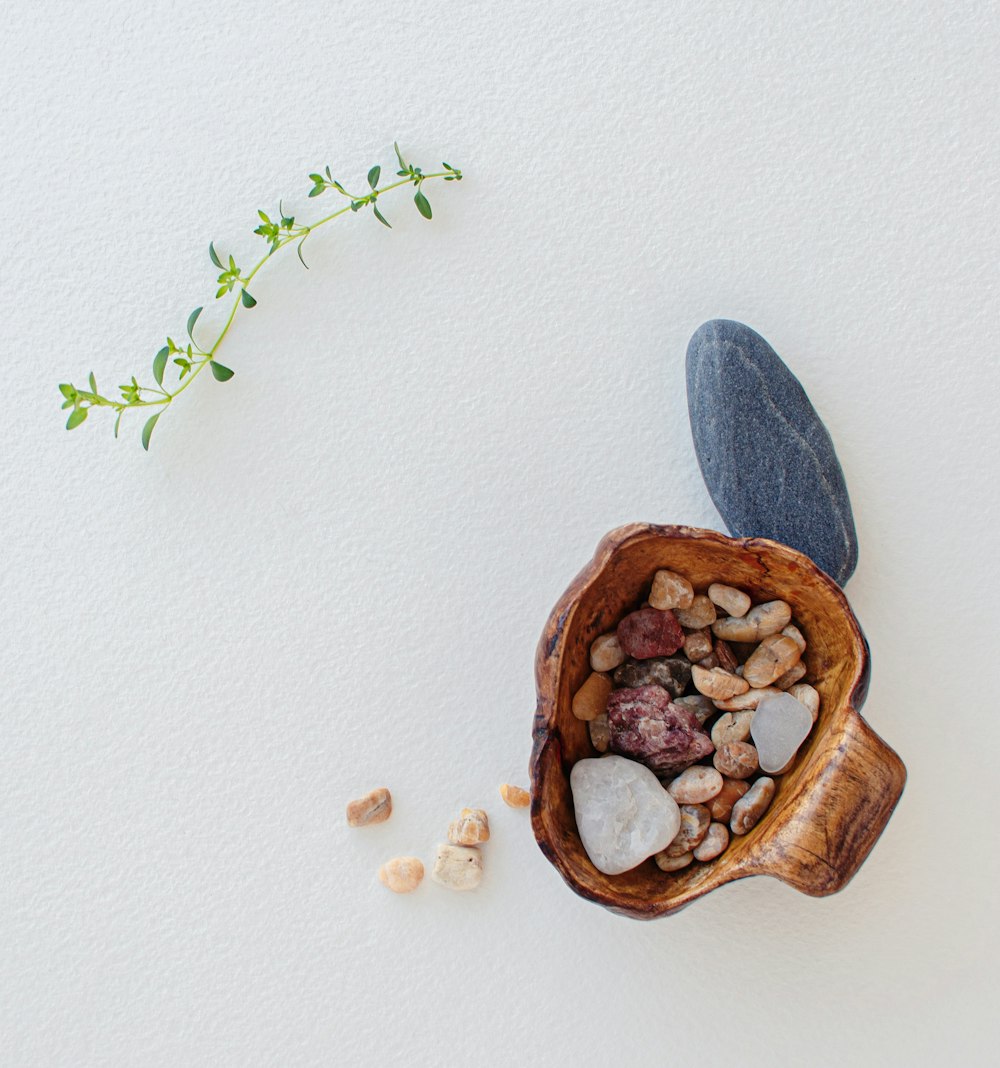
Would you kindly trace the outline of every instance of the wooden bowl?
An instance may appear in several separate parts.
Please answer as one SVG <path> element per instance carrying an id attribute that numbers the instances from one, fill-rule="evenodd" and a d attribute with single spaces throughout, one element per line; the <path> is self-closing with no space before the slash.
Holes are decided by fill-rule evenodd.
<path id="1" fill-rule="evenodd" d="M 687 527 L 634 524 L 610 532 L 555 607 L 546 626 L 536 654 L 537 701 L 531 763 L 532 827 L 540 848 L 575 892 L 624 915 L 649 919 L 676 912 L 719 885 L 752 875 L 773 875 L 806 894 L 821 896 L 841 890 L 862 864 L 884 828 L 902 792 L 907 773 L 898 755 L 869 728 L 858 712 L 866 696 L 869 673 L 868 645 L 841 589 L 804 554 L 768 539 L 733 539 L 712 531 Z M 778 598 L 787 601 L 807 639 L 807 676 L 822 697 L 818 721 L 788 773 L 775 777 L 777 792 L 768 812 L 747 836 L 733 836 L 730 846 L 718 859 L 671 873 L 661 872 L 651 859 L 623 875 L 607 876 L 596 869 L 585 853 L 577 829 L 568 775 L 576 760 L 597 755 L 590 744 L 588 725 L 571 715 L 571 697 L 590 673 L 589 648 L 595 637 L 613 630 L 624 615 L 638 607 L 648 592 L 654 572 L 663 567 L 685 575 L 699 591 L 717 580 L 745 590 L 755 603 Z"/>

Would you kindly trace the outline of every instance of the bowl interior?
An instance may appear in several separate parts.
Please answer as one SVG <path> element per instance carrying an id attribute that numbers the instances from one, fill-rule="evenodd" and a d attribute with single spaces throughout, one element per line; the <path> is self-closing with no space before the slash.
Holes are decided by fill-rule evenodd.
<path id="1" fill-rule="evenodd" d="M 860 707 L 867 679 L 867 651 L 862 634 L 841 590 L 801 553 L 764 539 L 731 539 L 717 533 L 690 528 L 635 526 L 613 532 L 601 543 L 591 565 L 581 573 L 559 603 L 539 647 L 536 669 L 539 702 L 533 761 L 533 818 L 538 842 L 575 891 L 604 904 L 637 915 L 663 914 L 726 881 L 752 873 L 752 855 L 757 838 L 789 816 L 788 803 L 795 802 L 796 786 L 822 752 L 821 738 L 835 727 L 850 703 Z M 820 717 L 789 772 L 776 778 L 777 793 L 767 814 L 749 834 L 734 839 L 719 859 L 674 873 L 662 873 L 651 859 L 622 876 L 607 876 L 597 870 L 587 857 L 577 832 L 568 775 L 576 760 L 597 755 L 590 743 L 588 725 L 571 715 L 572 696 L 590 674 L 589 649 L 595 637 L 613 630 L 624 615 L 638 607 L 648 593 L 654 572 L 663 567 L 682 573 L 701 592 L 718 580 L 745 590 L 755 603 L 778 598 L 787 601 L 807 641 L 805 680 L 820 692 Z"/>

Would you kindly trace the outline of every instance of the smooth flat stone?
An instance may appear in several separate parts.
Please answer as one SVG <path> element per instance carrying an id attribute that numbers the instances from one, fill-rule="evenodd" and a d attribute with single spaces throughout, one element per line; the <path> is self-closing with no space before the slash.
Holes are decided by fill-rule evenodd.
<path id="1" fill-rule="evenodd" d="M 788 764 L 811 731 L 813 723 L 812 715 L 808 708 L 789 694 L 783 693 L 762 699 L 753 715 L 751 726 L 751 736 L 756 747 L 761 770 L 769 774 L 778 772 Z"/>
<path id="2" fill-rule="evenodd" d="M 687 394 L 694 446 L 709 493 L 733 537 L 766 537 L 797 548 L 843 586 L 856 568 L 858 547 L 850 501 L 831 438 L 799 382 L 763 337 L 745 325 L 730 320 L 710 320 L 694 333 L 687 350 Z"/>
<path id="3" fill-rule="evenodd" d="M 626 758 L 614 755 L 580 760 L 573 766 L 570 777 L 577 825 L 584 848 L 594 865 L 603 873 L 613 875 L 630 870 L 671 843 L 680 828 L 681 817 L 678 805 L 648 768 Z"/>

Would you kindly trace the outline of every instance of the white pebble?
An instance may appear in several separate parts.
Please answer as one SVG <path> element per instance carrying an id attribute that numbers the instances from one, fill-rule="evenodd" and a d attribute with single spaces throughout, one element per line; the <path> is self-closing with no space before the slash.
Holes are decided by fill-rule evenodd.
<path id="1" fill-rule="evenodd" d="M 813 720 L 808 708 L 789 694 L 785 693 L 762 700 L 753 716 L 751 731 L 761 769 L 768 773 L 774 773 L 784 768 L 794 756 L 811 731 Z"/>

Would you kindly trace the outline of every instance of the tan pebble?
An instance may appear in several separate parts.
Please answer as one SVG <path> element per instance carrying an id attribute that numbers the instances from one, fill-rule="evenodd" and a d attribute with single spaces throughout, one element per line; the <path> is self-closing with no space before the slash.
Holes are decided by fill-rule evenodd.
<path id="1" fill-rule="evenodd" d="M 694 591 L 690 582 L 682 576 L 669 570 L 658 570 L 654 577 L 649 598 L 649 606 L 660 610 L 673 609 L 686 609 L 690 607 L 694 599 Z"/>
<path id="2" fill-rule="evenodd" d="M 438 848 L 435 862 L 431 875 L 434 881 L 450 889 L 458 891 L 472 890 L 481 883 L 483 872 L 483 864 L 481 852 L 474 847 L 440 844 Z"/>
<path id="3" fill-rule="evenodd" d="M 668 791 L 678 804 L 703 804 L 721 791 L 723 784 L 722 775 L 714 768 L 701 765 L 696 765 L 686 769 L 669 784 Z"/>
<path id="4" fill-rule="evenodd" d="M 741 835 L 745 834 L 755 826 L 767 810 L 775 793 L 774 779 L 764 776 L 757 780 L 746 794 L 734 804 L 730 824 L 733 833 Z"/>
<path id="5" fill-rule="evenodd" d="M 751 599 L 745 592 L 730 586 L 718 583 L 712 583 L 708 589 L 708 597 L 731 617 L 739 618 L 745 616 L 751 605 Z"/>
<path id="6" fill-rule="evenodd" d="M 485 810 L 464 808 L 457 819 L 450 824 L 448 834 L 448 839 L 451 844 L 467 846 L 475 845 L 488 841 L 490 836 L 488 818 Z"/>
<path id="7" fill-rule="evenodd" d="M 721 711 L 728 711 L 735 712 L 755 709 L 759 703 L 764 697 L 777 695 L 781 692 L 776 688 L 772 687 L 759 688 L 753 688 L 726 700 L 719 700 L 714 702 L 715 707 Z"/>
<path id="8" fill-rule="evenodd" d="M 790 687 L 787 692 L 796 699 L 808 708 L 812 716 L 814 724 L 818 716 L 820 705 L 820 696 L 817 690 L 811 685 L 804 683 L 799 683 Z"/>
<path id="9" fill-rule="evenodd" d="M 748 792 L 750 784 L 744 780 L 725 778 L 723 787 L 719 794 L 708 802 L 709 811 L 713 820 L 725 823 L 729 821 L 734 803 Z"/>
<path id="10" fill-rule="evenodd" d="M 678 621 L 682 626 L 693 630 L 709 626 L 718 618 L 715 606 L 706 595 L 697 595 L 688 609 L 676 609 L 674 613 Z"/>
<path id="11" fill-rule="evenodd" d="M 671 872 L 680 870 L 687 867 L 692 863 L 694 856 L 692 852 L 688 852 L 678 856 L 672 857 L 667 855 L 667 851 L 665 850 L 655 855 L 654 859 L 658 867 L 665 872 Z"/>
<path id="12" fill-rule="evenodd" d="M 755 773 L 759 768 L 758 756 L 756 748 L 753 744 L 746 742 L 730 742 L 717 749 L 713 758 L 714 766 L 727 778 L 744 779 Z"/>
<path id="13" fill-rule="evenodd" d="M 726 670 L 735 673 L 743 674 L 741 667 L 728 643 L 720 639 L 714 643 L 713 650 L 720 666 Z"/>
<path id="14" fill-rule="evenodd" d="M 700 694 L 695 694 L 676 699 L 673 703 L 689 709 L 697 718 L 701 726 L 716 713 L 716 707 L 710 699 Z"/>
<path id="15" fill-rule="evenodd" d="M 714 700 L 725 700 L 738 694 L 746 692 L 749 688 L 749 684 L 743 679 L 719 667 L 713 668 L 709 670 L 699 665 L 693 665 L 692 670 L 692 680 L 697 690 L 702 694 Z"/>
<path id="16" fill-rule="evenodd" d="M 381 883 L 395 893 L 409 893 L 416 889 L 424 877 L 424 867 L 420 859 L 413 857 L 398 857 L 388 861 L 379 868 L 378 876 Z"/>
<path id="17" fill-rule="evenodd" d="M 626 656 L 620 645 L 616 633 L 610 633 L 598 637 L 592 644 L 590 654 L 591 667 L 596 672 L 608 672 L 621 665 L 625 661 Z"/>
<path id="18" fill-rule="evenodd" d="M 711 740 L 717 749 L 730 742 L 745 742 L 750 736 L 750 732 L 753 710 L 746 711 L 728 712 L 722 715 L 713 726 L 711 733 Z"/>
<path id="19" fill-rule="evenodd" d="M 576 693 L 572 702 L 572 712 L 579 719 L 587 721 L 592 720 L 606 711 L 608 699 L 612 691 L 612 681 L 609 675 L 599 672 L 593 672 Z"/>
<path id="20" fill-rule="evenodd" d="M 800 653 L 804 653 L 807 647 L 805 639 L 798 627 L 793 624 L 790 624 L 782 629 L 781 633 L 787 636 L 792 637 L 800 649 Z"/>
<path id="21" fill-rule="evenodd" d="M 390 817 L 392 809 L 392 801 L 390 791 L 386 788 L 378 788 L 361 798 L 349 802 L 346 809 L 347 821 L 350 826 L 358 827 L 376 824 L 386 821 Z"/>
<path id="22" fill-rule="evenodd" d="M 791 621 L 791 608 L 785 601 L 775 600 L 755 606 L 742 618 L 727 617 L 712 624 L 715 636 L 728 641 L 745 642 L 754 642 L 781 631 Z"/>
<path id="23" fill-rule="evenodd" d="M 522 788 L 509 784 L 502 784 L 499 789 L 503 801 L 511 808 L 524 808 L 530 806 L 530 795 L 528 791 Z"/>
<path id="24" fill-rule="evenodd" d="M 770 685 L 793 666 L 800 658 L 801 654 L 797 644 L 791 637 L 779 633 L 764 638 L 758 648 L 745 663 L 743 677 L 755 688 L 762 688 Z"/>
<path id="25" fill-rule="evenodd" d="M 699 861 L 705 862 L 716 858 L 728 847 L 730 839 L 728 828 L 722 822 L 712 822 L 700 844 L 693 851 L 694 857 Z"/>
<path id="26" fill-rule="evenodd" d="M 807 668 L 804 661 L 800 660 L 773 682 L 773 688 L 784 691 L 789 689 L 793 685 L 801 680 L 807 672 Z"/>
<path id="27" fill-rule="evenodd" d="M 607 713 L 598 716 L 589 722 L 589 731 L 592 745 L 598 752 L 603 753 L 607 751 L 610 743 L 610 733 Z"/>
<path id="28" fill-rule="evenodd" d="M 698 662 L 698 666 L 710 671 L 721 666 L 718 658 L 713 649 L 713 651 L 699 661 Z"/>
<path id="29" fill-rule="evenodd" d="M 713 653 L 713 642 L 711 632 L 707 627 L 693 631 L 686 636 L 683 648 L 684 653 L 692 663 L 696 663 Z"/>
<path id="30" fill-rule="evenodd" d="M 711 821 L 709 810 L 703 805 L 692 805 L 686 804 L 680 806 L 681 821 L 679 831 L 673 840 L 663 852 L 669 857 L 676 857 L 689 852 L 700 843 L 707 831 Z"/>

